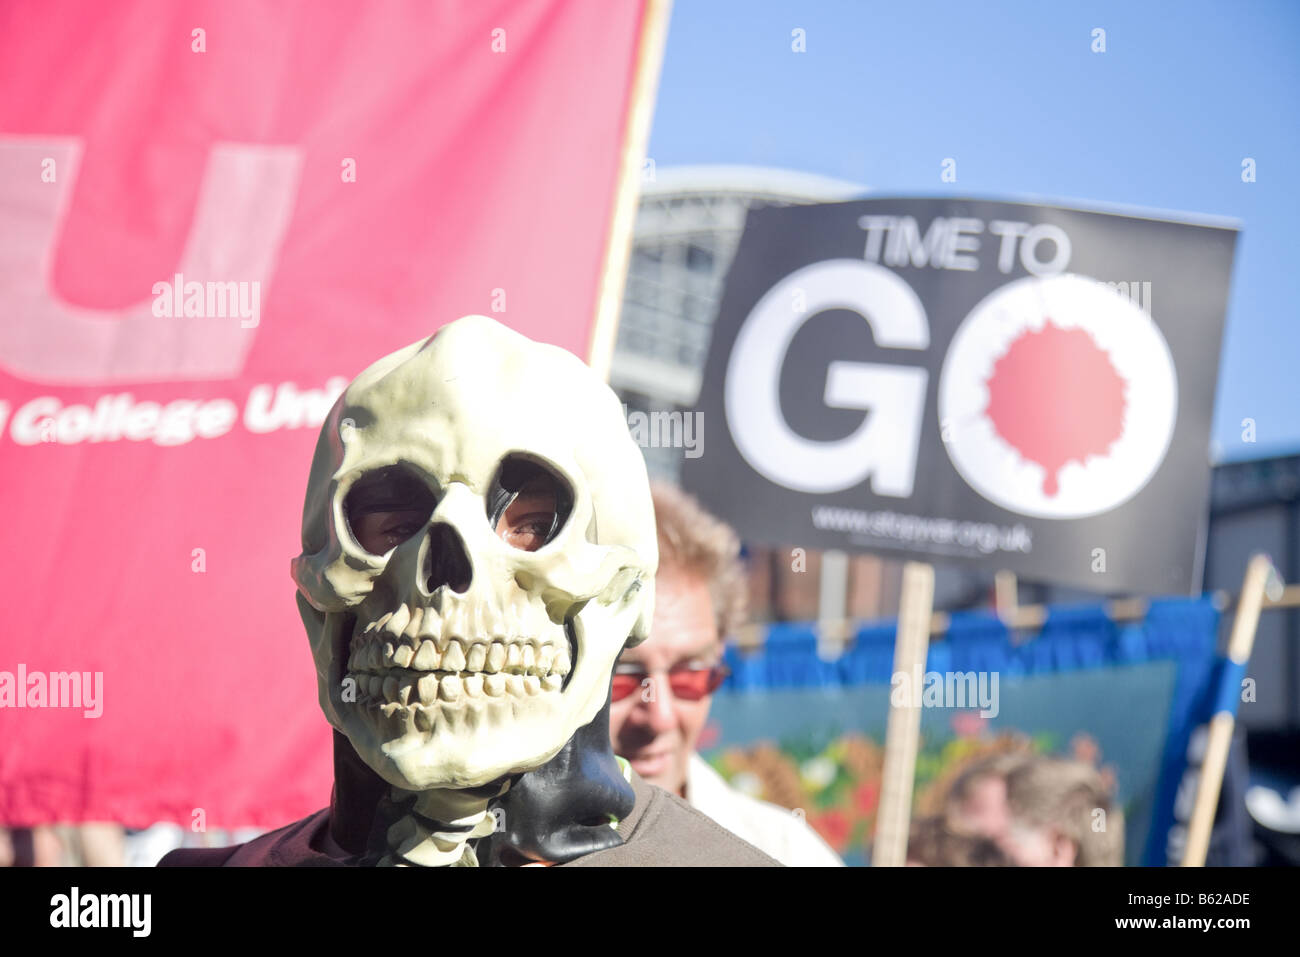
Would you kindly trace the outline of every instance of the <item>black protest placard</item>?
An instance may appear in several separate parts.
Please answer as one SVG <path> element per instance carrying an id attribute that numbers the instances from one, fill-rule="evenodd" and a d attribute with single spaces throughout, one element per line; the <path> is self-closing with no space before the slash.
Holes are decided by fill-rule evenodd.
<path id="1" fill-rule="evenodd" d="M 894 198 L 752 211 L 729 274 L 705 370 L 699 407 L 712 433 L 702 456 L 684 462 L 683 484 L 755 544 L 844 549 L 936 561 L 975 561 L 1036 580 L 1101 591 L 1165 593 L 1199 591 L 1209 488 L 1209 433 L 1236 230 L 1229 225 L 980 200 Z"/>

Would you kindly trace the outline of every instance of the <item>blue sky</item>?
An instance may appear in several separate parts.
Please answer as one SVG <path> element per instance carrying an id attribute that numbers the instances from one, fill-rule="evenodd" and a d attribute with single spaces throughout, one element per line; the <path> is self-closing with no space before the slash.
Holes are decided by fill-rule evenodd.
<path id="1" fill-rule="evenodd" d="M 675 0 L 649 152 L 658 168 L 699 163 L 737 163 L 787 168 L 857 182 L 881 191 L 1105 202 L 1236 218 L 1242 222 L 1222 350 L 1213 433 L 1219 460 L 1232 461 L 1300 451 L 1300 240 L 1300 1 L 961 4 L 957 2 L 775 2 L 771 0 Z M 957 183 L 939 181 L 942 158 L 957 159 Z M 1256 160 L 1256 183 L 1241 182 L 1244 157 Z M 792 30 L 805 30 L 806 53 L 792 53 Z M 1241 422 L 1255 419 L 1256 443 L 1243 443 Z M 1093 28 L 1105 29 L 1106 52 L 1092 52 Z"/>

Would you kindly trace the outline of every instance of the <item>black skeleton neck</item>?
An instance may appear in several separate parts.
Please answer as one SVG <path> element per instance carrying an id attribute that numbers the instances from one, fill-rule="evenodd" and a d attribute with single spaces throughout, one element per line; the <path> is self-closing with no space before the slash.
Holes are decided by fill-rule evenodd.
<path id="1" fill-rule="evenodd" d="M 620 845 L 623 839 L 610 824 L 627 816 L 632 811 L 636 798 L 614 755 L 609 736 L 609 697 L 593 721 L 579 729 L 551 761 L 534 771 L 518 776 L 504 795 L 489 804 L 498 828 L 477 843 L 476 852 L 480 863 L 490 866 L 505 866 L 532 861 L 566 862 L 593 852 Z"/>
<path id="2" fill-rule="evenodd" d="M 471 827 L 432 820 L 420 813 L 421 794 L 408 794 L 395 799 L 393 789 L 361 760 L 345 736 L 334 731 L 335 784 L 331 805 L 331 835 L 335 843 L 363 866 L 391 862 L 393 824 L 412 820 L 427 833 L 462 834 L 469 855 L 461 861 L 487 866 L 510 866 L 536 861 L 563 863 L 623 842 L 610 823 L 628 816 L 636 799 L 614 755 L 609 736 L 609 697 L 593 721 L 578 730 L 553 759 L 538 769 L 465 792 L 441 792 L 429 805 L 448 807 L 475 804 L 486 808 L 491 832 L 478 838 L 485 826 Z"/>

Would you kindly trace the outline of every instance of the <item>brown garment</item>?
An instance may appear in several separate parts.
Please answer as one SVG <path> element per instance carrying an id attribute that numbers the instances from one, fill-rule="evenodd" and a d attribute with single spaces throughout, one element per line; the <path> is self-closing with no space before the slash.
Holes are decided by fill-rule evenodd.
<path id="1" fill-rule="evenodd" d="M 632 769 L 631 782 L 636 798 L 634 809 L 616 828 L 625 841 L 622 845 L 584 856 L 561 866 L 618 867 L 661 866 L 781 866 L 778 862 L 692 807 L 680 797 L 646 782 Z"/>
<path id="2" fill-rule="evenodd" d="M 648 783 L 632 770 L 631 783 L 637 800 L 633 810 L 616 828 L 625 841 L 621 846 L 599 851 L 558 866 L 621 867 L 654 866 L 780 866 L 776 861 L 725 829 L 677 796 Z M 164 856 L 158 866 L 352 866 L 353 859 L 341 860 L 322 852 L 331 811 L 324 809 L 306 818 L 236 847 L 213 849 L 179 849 Z"/>

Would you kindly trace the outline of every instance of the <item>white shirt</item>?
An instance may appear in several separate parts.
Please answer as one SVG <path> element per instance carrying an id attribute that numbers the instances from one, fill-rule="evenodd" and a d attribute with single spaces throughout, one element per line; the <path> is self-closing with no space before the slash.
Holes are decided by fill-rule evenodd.
<path id="1" fill-rule="evenodd" d="M 689 759 L 686 778 L 685 796 L 688 803 L 727 829 L 786 866 L 844 866 L 841 860 L 816 832 L 790 810 L 753 798 L 734 789 L 700 756 L 693 752 Z"/>

